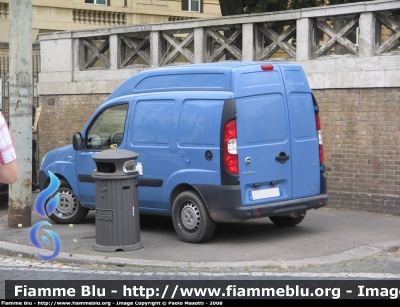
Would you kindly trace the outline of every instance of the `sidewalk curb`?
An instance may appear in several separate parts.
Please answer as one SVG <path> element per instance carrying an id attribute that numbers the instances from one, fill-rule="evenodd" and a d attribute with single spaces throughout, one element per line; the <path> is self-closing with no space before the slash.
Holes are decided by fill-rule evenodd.
<path id="1" fill-rule="evenodd" d="M 362 258 L 375 255 L 380 253 L 393 251 L 398 249 L 400 245 L 400 241 L 381 242 L 378 246 L 365 245 L 338 253 L 320 257 L 314 257 L 296 260 L 284 261 L 265 260 L 249 261 L 225 262 L 187 262 L 161 261 L 141 259 L 130 259 L 119 257 L 114 257 L 79 254 L 71 254 L 62 252 L 53 260 L 59 263 L 89 265 L 103 265 L 123 267 L 130 266 L 172 268 L 190 268 L 194 269 L 199 268 L 262 268 L 275 267 L 277 268 L 298 267 L 310 265 L 320 265 L 333 263 L 337 263 L 343 261 Z M 33 247 L 24 245 L 0 241 L 0 255 L 40 260 L 36 253 L 37 249 Z"/>

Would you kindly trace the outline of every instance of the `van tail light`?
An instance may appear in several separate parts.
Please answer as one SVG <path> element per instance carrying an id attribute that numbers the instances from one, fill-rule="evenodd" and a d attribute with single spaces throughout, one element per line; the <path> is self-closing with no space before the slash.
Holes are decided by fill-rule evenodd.
<path id="1" fill-rule="evenodd" d="M 238 174 L 238 164 L 237 143 L 236 120 L 232 120 L 227 123 L 224 128 L 224 164 L 227 171 L 234 174 Z"/>
<path id="2" fill-rule="evenodd" d="M 315 112 L 316 123 L 318 136 L 319 148 L 319 153 L 320 163 L 323 164 L 324 162 L 324 161 L 323 142 L 322 137 L 321 125 L 319 115 L 318 111 L 316 114 Z"/>

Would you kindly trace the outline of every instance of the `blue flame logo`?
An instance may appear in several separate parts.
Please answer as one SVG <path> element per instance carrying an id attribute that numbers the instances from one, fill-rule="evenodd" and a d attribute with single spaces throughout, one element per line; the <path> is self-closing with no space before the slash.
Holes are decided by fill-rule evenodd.
<path id="1" fill-rule="evenodd" d="M 35 205 L 34 206 L 36 213 L 45 218 L 47 218 L 46 212 L 50 215 L 53 213 L 57 206 L 59 201 L 59 192 L 53 198 L 52 196 L 57 190 L 60 185 L 60 181 L 53 173 L 49 171 L 50 180 L 50 184 L 46 189 L 39 193 L 35 201 Z M 57 257 L 61 250 L 61 242 L 57 234 L 53 231 L 44 229 L 44 230 L 52 239 L 54 243 L 54 252 L 50 255 L 44 255 L 37 253 L 36 254 L 39 258 L 45 261 L 50 261 Z M 38 233 L 40 227 L 44 225 L 52 226 L 48 221 L 42 221 L 35 224 L 31 229 L 29 233 L 29 238 L 33 246 L 34 246 L 40 249 L 45 249 L 39 241 L 37 237 Z M 42 240 L 46 245 L 50 245 L 50 241 L 46 236 L 42 236 Z M 45 209 L 45 204 L 47 199 L 49 199 L 46 206 L 46 210 Z"/>

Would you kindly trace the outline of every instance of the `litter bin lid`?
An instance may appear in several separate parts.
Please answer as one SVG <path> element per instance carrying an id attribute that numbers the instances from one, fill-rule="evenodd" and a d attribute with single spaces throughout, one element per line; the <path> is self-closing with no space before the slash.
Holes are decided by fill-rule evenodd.
<path id="1" fill-rule="evenodd" d="M 106 161 L 125 160 L 135 160 L 140 155 L 135 152 L 127 150 L 121 149 L 107 149 L 92 156 L 93 160 L 95 160 L 95 162 Z"/>

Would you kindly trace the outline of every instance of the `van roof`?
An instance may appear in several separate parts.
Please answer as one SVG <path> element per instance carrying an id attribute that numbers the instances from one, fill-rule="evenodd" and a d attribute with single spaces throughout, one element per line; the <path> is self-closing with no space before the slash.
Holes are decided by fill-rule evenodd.
<path id="1" fill-rule="evenodd" d="M 228 67 L 233 68 L 247 66 L 258 66 L 264 64 L 272 64 L 277 66 L 286 65 L 294 65 L 298 66 L 298 64 L 286 62 L 274 62 L 272 61 L 268 62 L 262 61 L 228 61 L 226 62 L 221 62 L 205 63 L 191 64 L 187 64 L 175 66 L 168 66 L 160 68 L 156 68 L 155 70 L 160 69 L 164 69 L 164 68 L 168 69 L 179 68 L 190 67 L 188 68 L 205 67 L 209 67 L 214 69 L 220 67 Z"/>
<path id="2" fill-rule="evenodd" d="M 217 62 L 211 63 L 189 64 L 151 69 L 138 73 L 130 77 L 115 89 L 107 99 L 107 101 L 119 97 L 142 93 L 168 91 L 231 91 L 231 84 L 232 73 L 236 68 L 245 67 L 260 67 L 264 64 L 271 64 L 275 66 L 287 66 L 300 67 L 300 65 L 294 63 L 274 62 Z"/>

